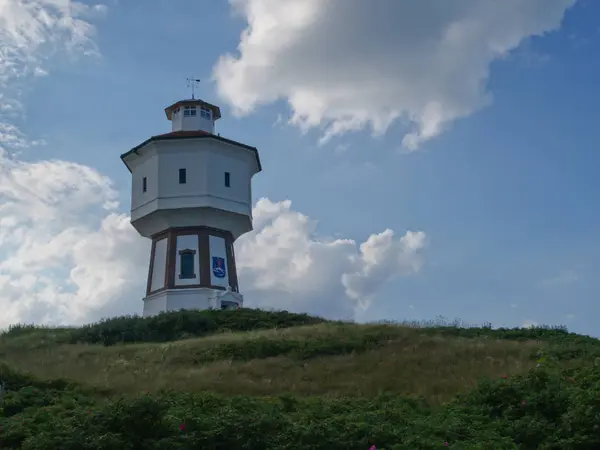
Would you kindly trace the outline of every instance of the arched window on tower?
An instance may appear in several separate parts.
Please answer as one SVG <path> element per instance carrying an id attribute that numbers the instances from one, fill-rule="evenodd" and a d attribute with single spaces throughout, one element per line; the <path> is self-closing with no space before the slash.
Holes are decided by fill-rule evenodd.
<path id="1" fill-rule="evenodd" d="M 179 250 L 180 264 L 180 270 L 179 279 L 192 279 L 197 277 L 194 270 L 195 262 L 195 258 L 196 250 L 189 249 Z"/>

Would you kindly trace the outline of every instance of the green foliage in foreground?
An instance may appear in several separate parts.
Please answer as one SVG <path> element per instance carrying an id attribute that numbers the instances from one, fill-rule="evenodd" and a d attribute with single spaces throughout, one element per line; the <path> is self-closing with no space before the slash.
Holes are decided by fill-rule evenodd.
<path id="1" fill-rule="evenodd" d="M 224 397 L 205 393 L 187 394 L 165 392 L 155 396 L 144 395 L 102 401 L 86 395 L 64 382 L 42 382 L 14 372 L 4 365 L 0 371 L 8 386 L 0 411 L 0 448 L 34 450 L 127 449 L 244 449 L 265 450 L 290 449 L 365 450 L 374 442 L 378 449 L 423 449 L 452 448 L 464 450 L 475 449 L 525 449 L 588 450 L 600 447 L 600 370 L 577 369 L 568 374 L 541 367 L 522 377 L 481 382 L 476 390 L 438 409 L 431 409 L 423 402 L 387 394 L 372 398 L 290 398 Z"/>
<path id="2" fill-rule="evenodd" d="M 224 396 L 201 392 L 194 393 L 166 392 L 103 399 L 94 392 L 63 380 L 42 380 L 16 371 L 0 363 L 0 380 L 7 386 L 0 403 L 0 449 L 60 450 L 217 449 L 279 450 L 288 449 L 367 450 L 372 443 L 379 449 L 400 450 L 451 448 L 463 450 L 535 450 L 588 450 L 600 448 L 600 341 L 558 329 L 545 328 L 501 330 L 440 326 L 421 328 L 414 333 L 450 337 L 546 341 L 543 352 L 532 356 L 540 363 L 539 367 L 522 376 L 481 381 L 476 389 L 440 407 L 432 407 L 424 401 L 387 393 L 372 397 L 291 397 Z M 112 344 L 135 342 L 162 342 L 229 331 L 245 331 L 322 323 L 323 319 L 283 312 L 237 310 L 170 313 L 151 318 L 121 317 L 78 328 L 50 331 L 28 326 L 14 327 L 3 337 L 16 345 L 37 333 L 56 335 L 54 342 Z M 245 360 L 282 354 L 308 356 L 366 351 L 384 341 L 385 333 L 376 330 L 353 337 L 349 332 L 342 347 L 325 339 L 316 342 L 321 348 L 268 342 L 260 339 L 241 340 L 199 355 L 199 361 L 235 358 Z"/>

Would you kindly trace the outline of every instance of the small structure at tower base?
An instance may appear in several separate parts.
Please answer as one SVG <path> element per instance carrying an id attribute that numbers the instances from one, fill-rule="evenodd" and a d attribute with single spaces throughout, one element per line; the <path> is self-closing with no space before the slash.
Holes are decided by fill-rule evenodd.
<path id="1" fill-rule="evenodd" d="M 143 316 L 146 317 L 156 315 L 162 312 L 199 309 L 237 309 L 243 307 L 243 295 L 232 291 L 230 287 L 224 291 L 218 291 L 208 288 L 198 288 L 182 290 L 168 290 L 152 294 L 144 298 Z"/>

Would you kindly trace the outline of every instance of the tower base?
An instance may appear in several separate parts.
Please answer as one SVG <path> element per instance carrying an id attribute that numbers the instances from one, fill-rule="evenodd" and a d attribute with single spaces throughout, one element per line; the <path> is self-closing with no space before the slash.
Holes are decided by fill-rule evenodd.
<path id="1" fill-rule="evenodd" d="M 150 295 L 144 298 L 143 318 L 156 315 L 162 312 L 185 310 L 226 309 L 241 308 L 243 305 L 243 297 L 240 293 L 234 292 L 229 288 L 226 290 L 219 290 L 207 288 L 189 288 L 185 289 L 168 289 Z"/>

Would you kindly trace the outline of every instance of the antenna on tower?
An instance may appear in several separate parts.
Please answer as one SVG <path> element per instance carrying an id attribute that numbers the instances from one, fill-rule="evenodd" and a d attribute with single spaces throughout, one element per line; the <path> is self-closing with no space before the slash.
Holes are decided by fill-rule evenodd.
<path id="1" fill-rule="evenodd" d="M 187 82 L 187 87 L 192 89 L 192 99 L 195 99 L 195 87 L 200 84 L 198 83 L 202 80 L 191 77 L 193 78 L 186 78 Z"/>

